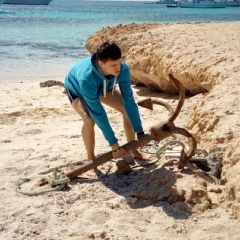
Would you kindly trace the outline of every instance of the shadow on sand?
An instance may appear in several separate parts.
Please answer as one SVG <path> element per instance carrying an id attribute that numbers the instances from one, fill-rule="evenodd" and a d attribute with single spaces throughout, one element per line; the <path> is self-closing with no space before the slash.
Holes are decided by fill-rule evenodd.
<path id="1" fill-rule="evenodd" d="M 107 174 L 101 174 L 97 179 L 91 179 L 78 177 L 75 182 L 80 183 L 89 183 L 89 184 L 100 181 L 103 185 L 118 195 L 124 197 L 131 208 L 135 209 L 149 207 L 147 206 L 161 207 L 166 214 L 174 218 L 179 219 L 186 219 L 190 217 L 192 213 L 191 208 L 184 200 L 184 196 L 176 190 L 175 186 L 177 179 L 177 174 L 174 170 L 169 170 L 163 166 L 159 168 L 159 166 L 153 164 L 146 167 L 135 168 L 133 167 L 133 171 L 127 175 L 117 175 L 115 171 Z M 186 169 L 186 174 L 193 174 L 191 170 Z"/>

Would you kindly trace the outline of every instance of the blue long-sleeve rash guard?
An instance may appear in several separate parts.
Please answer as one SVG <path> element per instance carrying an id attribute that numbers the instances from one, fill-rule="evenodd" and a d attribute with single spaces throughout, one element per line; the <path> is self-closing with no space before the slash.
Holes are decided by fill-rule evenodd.
<path id="1" fill-rule="evenodd" d="M 79 97 L 83 99 L 89 111 L 91 117 L 101 130 L 105 138 L 108 142 L 110 146 L 115 145 L 118 141 L 110 124 L 105 111 L 100 101 L 99 97 L 104 95 L 104 80 L 106 83 L 106 93 L 112 90 L 114 86 L 114 80 L 116 81 L 115 83 L 119 85 L 123 100 L 124 107 L 129 118 L 134 132 L 138 132 L 143 131 L 138 108 L 134 99 L 133 94 L 131 87 L 131 78 L 129 69 L 127 65 L 123 62 L 121 62 L 121 71 L 117 78 L 114 76 L 107 80 L 96 68 L 94 64 L 96 60 L 96 53 L 91 57 L 81 60 L 75 64 L 66 77 L 65 81 L 65 85 L 67 89 L 69 89 L 72 94 Z"/>

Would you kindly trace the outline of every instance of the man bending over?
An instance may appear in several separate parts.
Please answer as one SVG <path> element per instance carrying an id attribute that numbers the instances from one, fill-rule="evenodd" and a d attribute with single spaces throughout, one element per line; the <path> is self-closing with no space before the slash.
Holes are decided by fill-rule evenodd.
<path id="1" fill-rule="evenodd" d="M 120 158 L 126 154 L 126 150 L 119 146 L 118 141 L 112 128 L 102 104 L 104 104 L 120 112 L 123 118 L 123 124 L 126 136 L 128 142 L 135 140 L 135 135 L 139 138 L 144 134 L 140 117 L 138 107 L 134 99 L 131 87 L 131 77 L 129 67 L 121 60 L 121 50 L 115 43 L 109 42 L 103 42 L 92 56 L 78 61 L 69 72 L 65 80 L 65 84 L 67 91 L 68 97 L 74 110 L 81 116 L 83 122 L 82 131 L 83 140 L 87 151 L 87 159 L 94 161 L 96 157 L 94 153 L 95 143 L 95 136 L 94 127 L 95 123 L 99 127 L 112 150 L 114 159 Z M 142 155 L 137 149 L 133 149 L 131 152 L 132 157 L 135 158 L 142 159 Z M 99 173 L 99 169 L 93 169 L 98 176 Z M 115 89 L 115 88 L 118 83 L 120 91 Z M 146 146 L 146 142 L 142 144 Z"/>

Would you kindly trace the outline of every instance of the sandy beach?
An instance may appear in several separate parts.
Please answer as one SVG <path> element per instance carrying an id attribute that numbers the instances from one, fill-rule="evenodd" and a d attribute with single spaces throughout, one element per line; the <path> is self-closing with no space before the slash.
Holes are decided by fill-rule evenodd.
<path id="1" fill-rule="evenodd" d="M 163 151 L 160 158 L 156 156 L 156 152 L 164 143 L 149 143 L 148 147 L 140 150 L 151 160 L 147 163 L 139 160 L 130 163 L 132 170 L 128 175 L 118 175 L 116 163 L 120 160 L 112 160 L 100 166 L 102 174 L 99 178 L 94 178 L 85 173 L 70 181 L 64 190 L 38 194 L 46 190 L 53 189 L 48 185 L 38 186 L 43 179 L 51 179 L 54 171 L 44 174 L 40 173 L 62 165 L 68 165 L 60 169 L 64 172 L 68 172 L 80 166 L 74 164 L 85 161 L 86 153 L 81 134 L 82 122 L 72 109 L 62 86 L 40 87 L 40 83 L 50 79 L 34 81 L 1 84 L 0 91 L 2 98 L 0 105 L 0 150 L 1 154 L 0 169 L 1 192 L 0 239 L 43 240 L 67 239 L 78 240 L 93 239 L 126 240 L 165 240 L 169 239 L 184 240 L 238 240 L 240 235 L 239 223 L 240 211 L 239 179 L 240 174 L 239 155 L 239 74 L 240 66 L 239 37 L 240 23 L 204 24 L 178 24 L 178 28 L 174 25 L 137 25 L 121 26 L 102 30 L 87 41 L 87 48 L 93 42 L 103 40 L 102 36 L 109 37 L 106 32 L 118 41 L 122 41 L 124 58 L 130 66 L 134 78 L 133 90 L 136 101 L 148 98 L 163 100 L 175 108 L 178 102 L 178 92 L 169 84 L 164 84 L 170 71 L 185 86 L 187 94 L 183 107 L 175 122 L 176 126 L 187 129 L 197 139 L 199 148 L 209 153 L 218 152 L 222 157 L 222 167 L 220 177 L 216 179 L 191 161 L 183 170 L 177 168 L 177 158 L 168 158 Z M 154 110 L 138 107 L 146 133 L 152 125 L 168 119 L 168 111 L 160 106 L 154 106 Z M 120 114 L 106 106 L 107 114 L 121 145 L 126 143 Z M 96 126 L 96 155 L 111 151 L 100 130 Z M 191 36 L 191 45 L 188 49 L 183 45 L 170 46 L 176 36 L 171 33 L 176 30 L 182 33 L 176 41 L 186 40 L 186 33 Z M 137 38 L 129 33 L 130 30 L 141 35 L 148 26 L 148 34 Z M 133 65 L 136 52 L 143 61 L 138 65 Z M 213 34 L 221 43 L 211 48 Z M 33 196 L 16 192 L 16 187 L 25 193 L 31 193 Z M 164 32 L 164 38 L 158 43 L 158 37 Z M 145 55 L 143 49 L 153 49 Z M 171 148 L 179 151 L 179 145 Z M 160 42 L 164 48 L 157 48 Z M 196 41 L 202 36 L 203 42 Z M 148 41 L 147 45 L 143 45 L 143 41 Z M 161 61 L 161 67 L 156 64 Z M 124 32 L 128 36 L 125 40 Z M 195 38 L 196 45 L 192 43 Z"/>

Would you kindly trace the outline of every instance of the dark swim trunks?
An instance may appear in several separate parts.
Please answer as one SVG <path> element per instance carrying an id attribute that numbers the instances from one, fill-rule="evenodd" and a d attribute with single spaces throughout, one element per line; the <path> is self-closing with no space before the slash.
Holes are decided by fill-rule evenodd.
<path id="1" fill-rule="evenodd" d="M 66 93 L 71 104 L 72 104 L 73 101 L 77 98 L 79 98 L 73 94 L 67 89 L 65 89 L 66 91 Z"/>
<path id="2" fill-rule="evenodd" d="M 90 116 L 89 112 L 86 106 L 86 105 L 81 97 L 75 96 L 75 95 L 70 92 L 72 91 L 69 91 L 66 87 L 65 89 L 65 93 L 66 93 L 71 104 L 72 104 L 75 99 L 78 98 L 79 98 L 79 99 L 81 103 L 81 107 L 85 113 L 86 113 Z"/>

